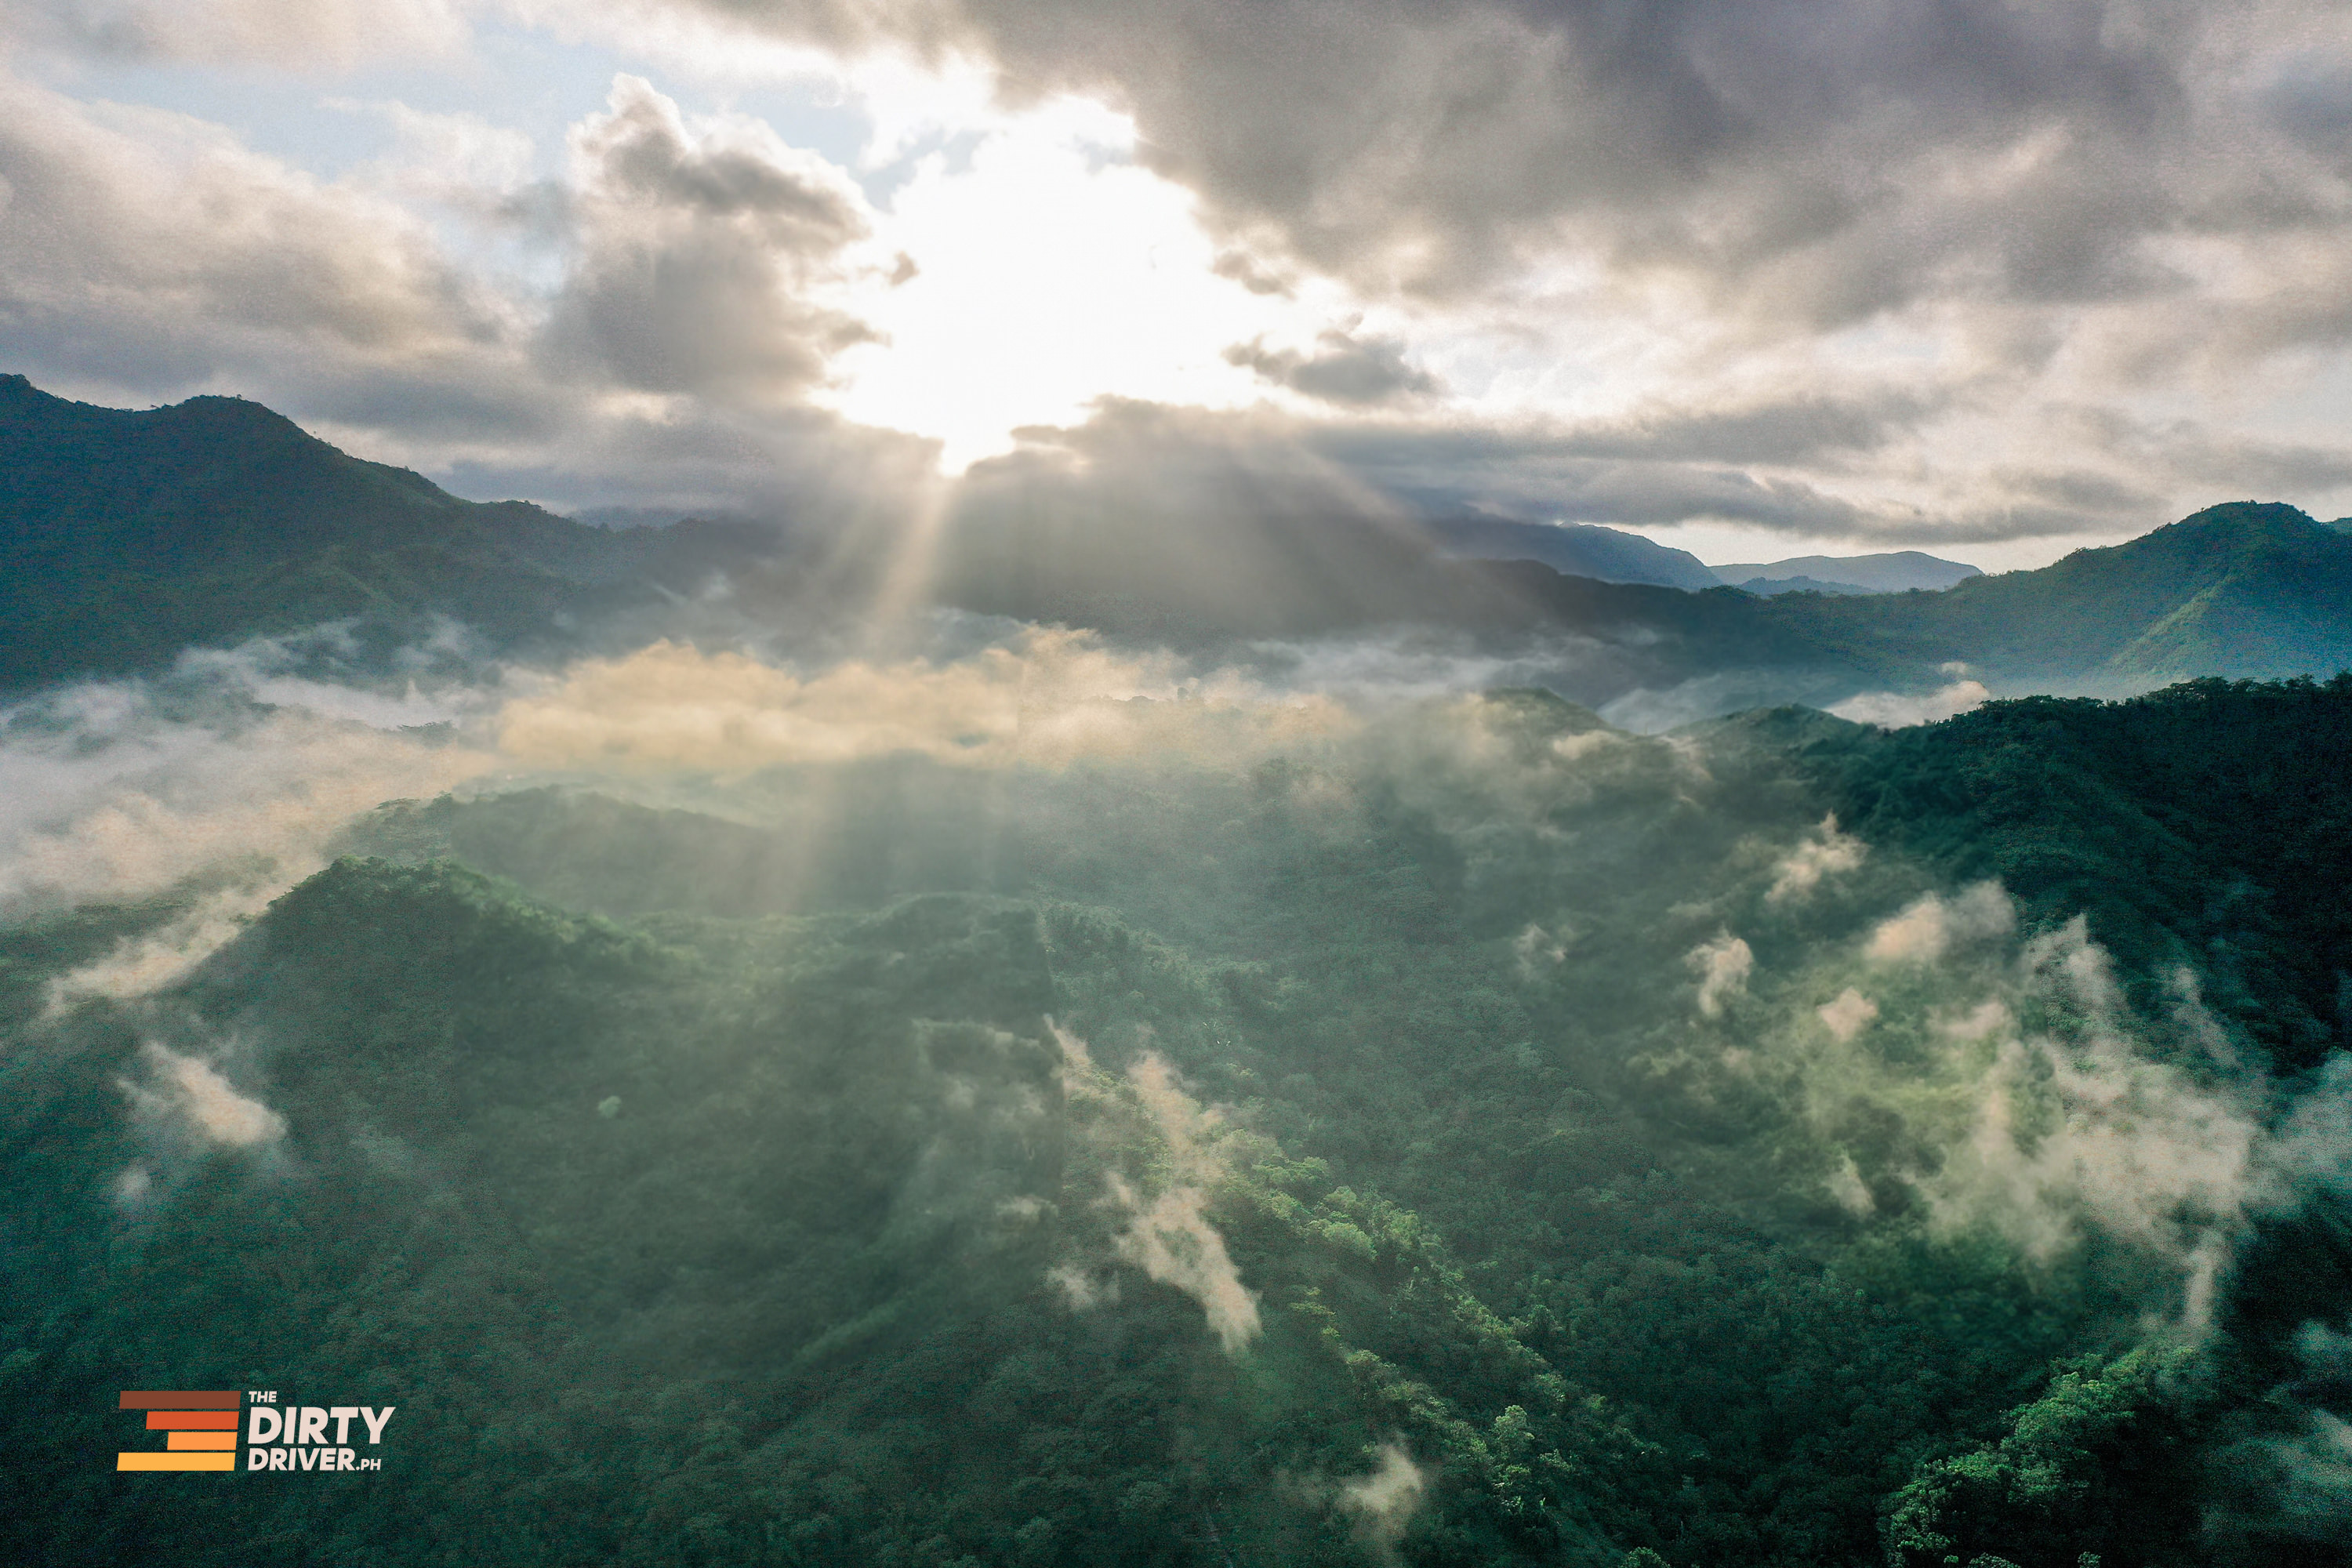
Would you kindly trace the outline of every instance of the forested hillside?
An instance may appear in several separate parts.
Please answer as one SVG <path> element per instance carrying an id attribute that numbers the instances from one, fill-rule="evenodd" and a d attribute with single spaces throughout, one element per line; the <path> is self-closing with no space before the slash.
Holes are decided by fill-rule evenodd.
<path id="1" fill-rule="evenodd" d="M 18 375 L 0 375 L 0 690 L 74 676 L 156 668 L 192 645 L 229 644 L 339 620 L 355 622 L 385 647 L 419 637 L 436 615 L 452 618 L 500 646 L 554 641 L 559 620 L 657 602 L 656 583 L 688 585 L 719 566 L 758 560 L 761 539 L 709 524 L 617 533 L 580 524 L 524 503 L 476 504 L 451 496 L 413 472 L 352 458 L 256 403 L 208 396 L 147 412 L 102 408 L 49 396 Z"/>
<path id="2" fill-rule="evenodd" d="M 1960 659 L 2017 688 L 2049 682 L 2126 690 L 2195 677 L 2268 678 L 2302 673 L 2323 678 L 2352 667 L 2352 537 L 2343 522 L 2324 524 L 2290 506 L 2241 501 L 2215 506 L 2123 544 L 2075 552 L 2042 570 L 1969 579 L 1947 591 L 1848 600 L 1810 597 L 1778 601 L 1819 637 L 1843 637 L 1911 657 Z"/>
<path id="3" fill-rule="evenodd" d="M 2069 1564 L 2333 1563 L 2343 1542 L 2311 1479 L 2343 1389 L 2334 1347 L 2352 1255 L 2322 1129 L 2343 1116 L 2340 874 L 2352 680 L 2322 686 L 2191 686 L 2124 704 L 2024 701 L 1894 734 L 1790 710 L 1646 740 L 1537 692 L 1414 705 L 1339 743 L 1300 741 L 1234 763 L 1198 753 L 989 773 L 906 754 L 713 779 L 699 807 L 640 805 L 576 786 L 389 805 L 238 939 L 160 994 L 120 1001 L 54 983 L 181 905 L 58 910 L 7 932 L 0 1411 L 52 1436 L 0 1473 L 11 1560 L 239 1557 L 273 1540 L 347 1563 L 1209 1563 Z M 383 1473 L 348 1487 L 108 1474 L 114 1388 L 285 1386 L 402 1408 Z"/>

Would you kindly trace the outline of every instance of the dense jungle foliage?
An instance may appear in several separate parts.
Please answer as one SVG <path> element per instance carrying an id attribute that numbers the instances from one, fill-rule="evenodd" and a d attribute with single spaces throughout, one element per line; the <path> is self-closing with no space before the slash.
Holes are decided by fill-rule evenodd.
<path id="1" fill-rule="evenodd" d="M 0 1553 L 9 1561 L 509 1564 L 1342 1564 L 2056 1568 L 2340 1563 L 2343 1524 L 2318 1482 L 2352 1388 L 2341 1323 L 2352 1250 L 2338 1181 L 2299 1132 L 2336 1105 L 2352 961 L 2345 900 L 2352 679 L 2323 685 L 2192 685 L 2120 704 L 2030 700 L 1892 734 L 1790 709 L 1642 739 L 1538 692 L 1429 706 L 1339 750 L 991 773 L 902 758 L 714 782 L 693 804 L 555 788 L 392 805 L 189 980 L 152 1000 L 50 1002 L 49 982 L 177 906 L 60 910 L 0 934 L 0 1419 L 45 1437 L 0 1466 Z M 376 1475 L 115 1476 L 126 1387 L 271 1388 L 303 1403 L 397 1406 Z M 2156 1182 L 2234 1127 L 2255 1152 L 2230 1181 Z M 2153 1200 L 2084 1178 L 2115 1147 Z"/>

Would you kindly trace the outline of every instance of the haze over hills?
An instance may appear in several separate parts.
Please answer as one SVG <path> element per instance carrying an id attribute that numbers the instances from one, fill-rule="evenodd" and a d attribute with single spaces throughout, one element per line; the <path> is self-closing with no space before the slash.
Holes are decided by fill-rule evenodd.
<path id="1" fill-rule="evenodd" d="M 1976 567 L 1914 551 L 1846 556 L 1807 555 L 1769 563 L 1721 564 L 1710 568 L 1723 583 L 1760 592 L 1756 584 L 1783 584 L 1805 579 L 1847 592 L 1896 593 L 1917 589 L 1938 591 L 1983 574 Z M 1786 586 L 1768 591 L 1801 591 Z"/>
<path id="2" fill-rule="evenodd" d="M 1496 519 L 1439 519 L 1427 526 L 1447 555 L 1465 559 L 1537 561 L 1563 574 L 1607 582 L 1652 584 L 1697 592 L 1729 581 L 1689 553 L 1622 531 L 1590 524 L 1539 524 Z"/>
<path id="3" fill-rule="evenodd" d="M 2352 535 L 2279 504 L 2220 505 L 2120 547 L 2080 552 L 2047 568 L 1990 577 L 1917 553 L 1770 563 L 1853 572 L 1879 583 L 1962 573 L 1957 586 L 1937 593 L 1756 595 L 1709 586 L 1696 558 L 1608 530 L 1455 519 L 1421 531 L 1314 510 L 1212 509 L 1191 529 L 1129 512 L 1064 517 L 1022 509 L 1015 498 L 957 510 L 935 554 L 928 591 L 944 605 L 1209 648 L 1241 639 L 1312 637 L 1415 623 L 1483 639 L 1574 637 L 1535 678 L 1595 707 L 1643 692 L 1685 691 L 1659 713 L 1695 716 L 1773 700 L 1831 702 L 1863 688 L 1933 690 L 1958 663 L 2001 689 L 2131 690 L 2187 676 L 2274 677 L 2352 668 Z M 627 611 L 648 637 L 680 594 L 727 578 L 745 613 L 810 615 L 793 572 L 768 565 L 790 541 L 751 525 L 697 523 L 617 531 L 586 526 L 526 504 L 461 501 L 415 474 L 350 458 L 256 404 L 215 397 L 141 413 L 68 404 L 10 376 L 0 388 L 0 680 L 17 688 L 68 675 L 155 668 L 186 647 L 351 620 L 390 647 L 437 615 L 467 624 L 497 647 L 566 647 Z M 1635 573 L 1678 577 L 1694 590 L 1612 579 Z M 1465 542 L 1501 559 L 1447 560 Z"/>
<path id="4" fill-rule="evenodd" d="M 1724 584 L 1766 595 L 1786 592 L 1893 593 L 1918 589 L 1941 590 L 1981 573 L 1978 568 L 1915 551 L 1839 557 L 1814 555 L 1761 563 L 1707 565 L 1687 552 L 1661 545 L 1638 534 L 1593 524 L 1532 523 L 1499 518 L 1440 519 L 1426 525 L 1449 557 L 1468 559 L 1538 561 L 1564 574 L 1609 582 L 1654 584 L 1696 591 Z"/>

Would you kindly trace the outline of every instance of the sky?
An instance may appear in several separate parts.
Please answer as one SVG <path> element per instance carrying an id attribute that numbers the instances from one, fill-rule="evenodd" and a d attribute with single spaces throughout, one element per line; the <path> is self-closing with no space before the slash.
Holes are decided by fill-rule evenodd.
<path id="1" fill-rule="evenodd" d="M 1723 562 L 1916 548 L 2001 571 L 2133 536 L 2217 500 L 2284 500 L 2331 519 L 2352 505 L 2352 10 L 2330 0 L 5 0 L 0 6 L 0 367 L 68 396 L 131 407 L 226 392 L 259 399 L 352 452 L 417 468 L 461 494 L 583 509 L 730 511 L 808 526 L 928 509 L 978 481 L 1160 493 L 1172 475 L 1215 467 L 1375 510 L 1607 523 Z"/>

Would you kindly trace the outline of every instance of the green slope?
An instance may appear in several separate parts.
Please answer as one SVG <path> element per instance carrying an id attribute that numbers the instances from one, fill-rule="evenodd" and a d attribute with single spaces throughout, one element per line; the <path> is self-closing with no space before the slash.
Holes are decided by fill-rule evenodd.
<path id="1" fill-rule="evenodd" d="M 2236 502 L 2215 506 L 2122 545 L 2078 552 L 2044 569 L 1970 579 L 1946 592 L 1854 600 L 1789 596 L 1774 603 L 1809 633 L 1914 659 L 1958 659 L 2011 681 L 2050 680 L 2146 685 L 2197 676 L 2267 679 L 2294 674 L 2329 675 L 2352 666 L 2352 536 L 2277 503 Z"/>
<path id="2" fill-rule="evenodd" d="M 755 541 L 711 527 L 634 535 L 589 528 L 521 502 L 474 503 L 450 496 L 415 473 L 349 457 L 256 403 L 208 396 L 151 411 L 110 410 L 53 397 L 14 375 L 0 377 L 0 688 L 156 666 L 190 645 L 231 642 L 337 619 L 360 619 L 387 635 L 406 635 L 435 614 L 457 617 L 501 644 L 547 634 L 560 614 L 592 615 L 655 597 L 650 584 L 749 553 Z"/>

